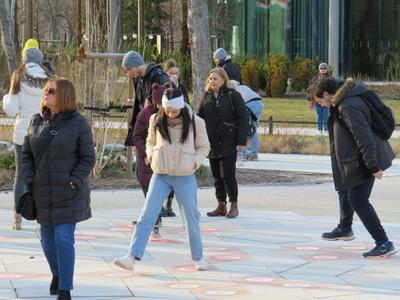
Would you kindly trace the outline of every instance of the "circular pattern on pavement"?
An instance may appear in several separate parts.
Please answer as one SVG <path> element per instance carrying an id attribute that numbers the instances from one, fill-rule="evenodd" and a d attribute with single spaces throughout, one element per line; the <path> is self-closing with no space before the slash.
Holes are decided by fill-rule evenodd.
<path id="1" fill-rule="evenodd" d="M 124 232 L 128 232 L 132 231 L 132 228 L 128 227 L 113 227 L 115 228 L 111 228 L 110 231 Z"/>
<path id="2" fill-rule="evenodd" d="M 112 273 L 105 273 L 104 275 L 105 277 L 114 278 L 121 278 L 132 277 L 132 273 L 124 272 L 114 272 Z"/>
<path id="3" fill-rule="evenodd" d="M 0 273 L 0 279 L 14 279 L 23 278 L 24 276 L 24 275 L 16 273 Z"/>
<path id="4" fill-rule="evenodd" d="M 175 284 L 170 286 L 171 288 L 182 289 L 193 289 L 201 287 L 200 285 L 196 284 Z"/>
<path id="5" fill-rule="evenodd" d="M 227 290 L 210 290 L 212 291 L 208 291 L 204 294 L 210 295 L 217 296 L 224 296 L 235 295 L 236 293 L 235 291 Z"/>
<path id="6" fill-rule="evenodd" d="M 328 255 L 315 255 L 317 256 L 312 256 L 313 259 L 322 260 L 334 260 L 339 258 L 338 256 Z"/>
<path id="7" fill-rule="evenodd" d="M 245 281 L 249 282 L 258 283 L 263 283 L 270 282 L 274 281 L 274 278 L 262 277 L 254 277 L 250 278 L 246 278 Z"/>
<path id="8" fill-rule="evenodd" d="M 243 258 L 239 256 L 228 255 L 224 255 L 222 256 L 216 256 L 215 259 L 220 260 L 226 261 L 233 260 L 239 260 Z"/>
<path id="9" fill-rule="evenodd" d="M 320 250 L 320 248 L 319 247 L 309 246 L 302 246 L 294 248 L 297 250 L 304 251 L 313 251 Z"/>
<path id="10" fill-rule="evenodd" d="M 310 284 L 302 283 L 287 283 L 282 285 L 284 287 L 300 288 L 303 288 L 310 287 Z"/>
<path id="11" fill-rule="evenodd" d="M 193 266 L 183 266 L 185 267 L 181 267 L 177 268 L 177 270 L 184 271 L 195 271 Z"/>
<path id="12" fill-rule="evenodd" d="M 3 236 L 0 236 L 0 240 L 4 240 L 8 237 Z"/>
<path id="13" fill-rule="evenodd" d="M 91 235 L 75 235 L 75 240 L 92 240 L 96 239 L 96 237 Z"/>
<path id="14" fill-rule="evenodd" d="M 345 247 L 341 247 L 341 249 L 346 250 L 366 250 L 366 247 L 362 246 L 343 246 Z"/>
<path id="15" fill-rule="evenodd" d="M 213 232 L 218 230 L 215 228 L 202 228 L 201 231 L 204 232 Z"/>

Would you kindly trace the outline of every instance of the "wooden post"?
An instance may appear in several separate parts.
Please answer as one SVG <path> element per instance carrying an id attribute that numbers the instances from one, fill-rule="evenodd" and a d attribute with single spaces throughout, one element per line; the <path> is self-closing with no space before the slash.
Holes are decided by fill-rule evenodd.
<path id="1" fill-rule="evenodd" d="M 272 135 L 273 133 L 273 118 L 271 115 L 269 119 L 268 118 L 269 131 L 269 135 Z"/>

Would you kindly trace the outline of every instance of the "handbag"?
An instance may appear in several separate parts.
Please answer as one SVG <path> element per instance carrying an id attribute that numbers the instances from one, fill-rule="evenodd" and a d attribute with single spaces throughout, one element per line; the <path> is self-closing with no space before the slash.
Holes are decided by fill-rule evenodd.
<path id="1" fill-rule="evenodd" d="M 37 211 L 35 201 L 33 197 L 33 193 L 32 192 L 28 190 L 28 191 L 24 192 L 21 197 L 20 197 L 16 208 L 16 212 L 21 215 L 24 219 L 29 220 L 36 220 L 37 218 Z"/>
<path id="2" fill-rule="evenodd" d="M 37 210 L 32 188 L 28 187 L 25 183 L 25 191 L 20 197 L 17 204 L 16 209 L 16 213 L 20 214 L 24 219 L 29 220 L 37 220 Z M 53 128 L 54 129 L 49 130 L 48 135 L 49 133 L 47 140 L 42 142 L 42 147 L 41 147 L 34 165 L 38 166 L 40 161 L 47 149 L 49 144 L 54 137 L 58 134 L 58 130 L 61 128 L 62 122 L 58 122 Z"/>

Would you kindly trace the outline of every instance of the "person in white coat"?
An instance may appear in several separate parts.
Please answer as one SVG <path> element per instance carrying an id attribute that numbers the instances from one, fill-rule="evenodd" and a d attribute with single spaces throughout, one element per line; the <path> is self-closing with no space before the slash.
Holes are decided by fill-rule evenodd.
<path id="1" fill-rule="evenodd" d="M 13 134 L 13 140 L 15 151 L 15 157 L 16 171 L 13 189 L 14 193 L 14 215 L 12 223 L 12 228 L 16 230 L 20 230 L 22 221 L 21 216 L 16 213 L 15 209 L 18 200 L 24 191 L 24 184 L 22 176 L 22 169 L 21 163 L 22 147 L 27 130 L 32 116 L 40 111 L 40 102 L 43 91 L 43 87 L 47 81 L 49 76 L 46 70 L 42 67 L 43 55 L 39 49 L 35 48 L 30 48 L 25 51 L 22 59 L 23 63 L 18 69 L 14 71 L 11 77 L 10 90 L 3 98 L 3 110 L 8 116 L 16 118 Z"/>

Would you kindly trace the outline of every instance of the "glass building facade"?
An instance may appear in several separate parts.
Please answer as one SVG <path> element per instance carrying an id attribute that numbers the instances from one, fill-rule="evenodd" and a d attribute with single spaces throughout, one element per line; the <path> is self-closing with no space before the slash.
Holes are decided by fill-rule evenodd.
<path id="1" fill-rule="evenodd" d="M 210 27 L 213 48 L 224 47 L 233 55 L 255 57 L 261 60 L 269 53 L 280 53 L 285 54 L 292 59 L 297 56 L 325 61 L 328 61 L 329 23 L 329 0 L 209 0 L 210 12 Z M 340 19 L 334 21 L 339 23 L 340 29 L 340 35 L 339 74 L 343 76 L 357 74 L 376 79 L 389 79 L 394 67 L 399 69 L 400 55 L 400 0 L 340 0 Z"/>

